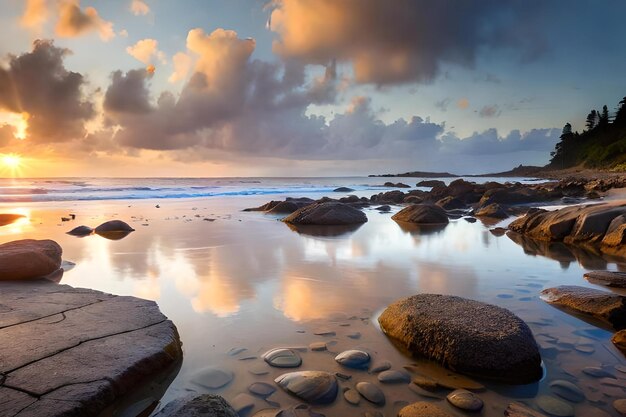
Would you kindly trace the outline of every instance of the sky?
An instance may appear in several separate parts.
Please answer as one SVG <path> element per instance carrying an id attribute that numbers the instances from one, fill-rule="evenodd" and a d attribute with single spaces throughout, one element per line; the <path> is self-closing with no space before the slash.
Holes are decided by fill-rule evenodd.
<path id="1" fill-rule="evenodd" d="M 581 131 L 588 111 L 606 104 L 612 111 L 626 94 L 626 27 L 621 20 L 626 14 L 626 2 L 619 0 L 472 0 L 179 0 L 0 0 L 0 176 L 158 176 L 305 176 L 358 175 L 412 171 L 445 171 L 462 174 L 502 171 L 521 164 L 545 165 L 566 121 Z"/>

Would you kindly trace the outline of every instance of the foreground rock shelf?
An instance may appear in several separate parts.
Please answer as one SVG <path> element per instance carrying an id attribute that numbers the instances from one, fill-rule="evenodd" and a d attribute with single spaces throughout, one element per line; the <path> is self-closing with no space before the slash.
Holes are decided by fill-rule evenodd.
<path id="1" fill-rule="evenodd" d="M 132 393 L 144 384 L 152 383 L 175 371 L 182 358 L 181 344 L 175 325 L 163 315 L 154 302 L 131 297 L 116 296 L 97 291 L 38 281 L 24 282 L 0 282 L 0 340 L 4 341 L 0 356 L 0 416 L 21 416 L 98 415 Z"/>

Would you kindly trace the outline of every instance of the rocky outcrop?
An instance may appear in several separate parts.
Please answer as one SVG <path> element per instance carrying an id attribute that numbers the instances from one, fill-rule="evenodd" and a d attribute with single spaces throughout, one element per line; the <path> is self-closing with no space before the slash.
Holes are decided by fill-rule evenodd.
<path id="1" fill-rule="evenodd" d="M 446 185 L 444 181 L 440 180 L 424 180 L 419 182 L 415 185 L 418 187 L 441 187 Z"/>
<path id="2" fill-rule="evenodd" d="M 131 297 L 116 296 L 92 290 L 74 288 L 45 281 L 0 282 L 0 304 L 3 312 L 0 316 L 0 340 L 11 340 L 0 352 L 0 398 L 11 398 L 7 408 L 20 411 L 20 416 L 33 416 L 99 415 L 145 384 L 151 384 L 153 395 L 161 396 L 182 358 L 181 344 L 176 328 L 159 310 L 155 302 Z"/>
<path id="3" fill-rule="evenodd" d="M 591 271 L 584 274 L 584 278 L 590 282 L 594 284 L 601 285 L 609 287 L 622 288 L 626 288 L 626 273 L 622 272 L 600 271 Z"/>
<path id="4" fill-rule="evenodd" d="M 191 395 L 176 399 L 167 404 L 164 408 L 154 415 L 154 417 L 238 417 L 237 413 L 221 396 L 212 394 L 205 394 L 197 396 Z"/>
<path id="5" fill-rule="evenodd" d="M 313 203 L 315 201 L 306 197 L 296 198 L 288 197 L 283 201 L 278 200 L 273 200 L 269 202 L 258 207 L 248 208 L 242 210 L 246 212 L 259 211 L 265 212 L 268 214 L 288 214 L 293 212 L 300 208 L 304 207 Z"/>
<path id="6" fill-rule="evenodd" d="M 403 222 L 417 224 L 447 224 L 449 221 L 447 214 L 442 208 L 436 205 L 428 204 L 416 204 L 407 207 L 392 216 L 392 219 L 398 222 Z"/>
<path id="7" fill-rule="evenodd" d="M 317 203 L 309 205 L 300 209 L 283 219 L 284 222 L 296 225 L 339 225 L 358 224 L 367 222 L 367 217 L 363 212 L 346 204 L 338 202 L 326 202 L 322 203 Z"/>
<path id="8" fill-rule="evenodd" d="M 497 203 L 493 203 L 488 205 L 477 210 L 474 214 L 474 216 L 479 217 L 484 217 L 494 219 L 504 219 L 509 217 L 508 213 Z"/>
<path id="9" fill-rule="evenodd" d="M 542 291 L 542 298 L 547 302 L 553 305 L 566 308 L 567 310 L 596 319 L 608 324 L 617 330 L 626 328 L 626 298 L 617 294 L 585 287 L 575 286 L 558 286 L 560 287 L 549 288 Z"/>
<path id="10" fill-rule="evenodd" d="M 51 240 L 39 240 L 26 239 L 5 243 L 0 246 L 0 281 L 5 280 L 23 280 L 44 277 L 58 270 L 61 265 L 62 248 L 55 242 Z"/>
<path id="11" fill-rule="evenodd" d="M 457 198 L 450 196 L 448 196 L 436 202 L 436 206 L 437 205 L 441 207 L 445 210 L 451 210 L 462 209 L 466 208 L 466 204 Z"/>
<path id="12" fill-rule="evenodd" d="M 529 383 L 537 380 L 542 376 L 541 359 L 537 345 L 529 328 L 522 320 L 506 309 L 476 301 L 453 296 L 429 294 L 420 294 L 400 300 L 388 306 L 379 318 L 379 322 L 384 332 L 394 341 L 413 354 L 433 360 L 457 372 L 514 383 Z"/>
<path id="13" fill-rule="evenodd" d="M 383 186 L 385 187 L 398 188 L 410 188 L 412 187 L 408 185 L 403 183 L 398 182 L 400 183 L 385 182 Z"/>
<path id="14" fill-rule="evenodd" d="M 0 214 L 0 226 L 4 226 L 12 223 L 24 217 L 23 215 L 17 214 Z"/>

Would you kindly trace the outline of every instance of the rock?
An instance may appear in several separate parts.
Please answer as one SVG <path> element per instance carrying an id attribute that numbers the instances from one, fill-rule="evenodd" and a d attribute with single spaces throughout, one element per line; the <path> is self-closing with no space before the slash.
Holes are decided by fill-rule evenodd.
<path id="1" fill-rule="evenodd" d="M 370 360 L 370 355 L 366 352 L 358 350 L 349 350 L 343 352 L 339 354 L 335 357 L 335 361 L 342 365 L 350 368 L 359 369 L 365 369 L 368 367 Z"/>
<path id="2" fill-rule="evenodd" d="M 256 398 L 246 393 L 240 393 L 233 398 L 230 402 L 230 404 L 235 411 L 240 415 L 250 410 L 255 406 Z"/>
<path id="3" fill-rule="evenodd" d="M 437 205 L 441 207 L 445 210 L 449 210 L 462 209 L 466 208 L 466 204 L 457 198 L 450 196 L 448 196 L 436 202 L 436 206 Z"/>
<path id="4" fill-rule="evenodd" d="M 504 413 L 505 417 L 548 417 L 544 414 L 530 408 L 518 402 L 510 403 Z"/>
<path id="5" fill-rule="evenodd" d="M 22 402 L 22 415 L 40 416 L 82 415 L 93 416 L 101 415 L 122 399 L 134 394 L 137 389 L 149 383 L 154 386 L 172 381 L 182 359 L 182 351 L 176 328 L 159 310 L 155 302 L 131 297 L 116 296 L 88 289 L 82 289 L 41 281 L 18 282 L 0 282 L 0 302 L 3 312 L 0 316 L 0 340 L 11 340 L 11 344 L 5 344 L 0 354 L 0 373 L 4 376 L 3 385 L 0 389 L 0 405 L 4 399 L 6 386 L 25 395 L 29 403 Z M 160 395 L 158 389 L 153 389 L 151 395 Z"/>
<path id="6" fill-rule="evenodd" d="M 435 363 L 429 362 L 420 362 L 422 363 L 405 366 L 404 368 L 411 372 L 419 374 L 415 377 L 416 381 L 418 377 L 426 377 L 431 379 L 436 382 L 437 386 L 452 390 L 459 389 L 463 389 L 475 391 L 481 391 L 485 389 L 484 385 L 463 375 L 453 372 L 442 367 Z"/>
<path id="7" fill-rule="evenodd" d="M 286 391 L 309 403 L 316 404 L 325 404 L 333 402 L 337 395 L 338 387 L 336 379 L 332 374 L 320 371 L 303 371 L 284 374 L 275 379 L 275 382 Z"/>
<path id="8" fill-rule="evenodd" d="M 210 389 L 218 389 L 227 385 L 233 380 L 234 376 L 233 372 L 228 369 L 218 366 L 213 366 L 205 368 L 198 371 L 191 376 L 191 382 L 202 387 Z"/>
<path id="9" fill-rule="evenodd" d="M 625 298 L 617 294 L 589 288 L 577 286 L 561 286 L 557 287 L 544 289 L 541 293 L 544 300 L 553 305 L 564 307 L 577 313 L 584 314 L 609 324 L 617 330 L 626 328 L 626 311 Z"/>
<path id="10" fill-rule="evenodd" d="M 536 402 L 540 409 L 549 414 L 554 416 L 563 417 L 569 417 L 574 416 L 574 410 L 572 406 L 564 401 L 551 396 L 542 395 L 536 398 Z"/>
<path id="11" fill-rule="evenodd" d="M 82 225 L 77 227 L 76 227 L 66 233 L 73 236 L 82 237 L 87 236 L 92 234 L 94 231 L 92 228 L 87 226 Z"/>
<path id="12" fill-rule="evenodd" d="M 428 402 L 416 402 L 402 408 L 398 413 L 398 417 L 452 417 L 452 415 L 442 409 L 438 406 L 432 403 Z"/>
<path id="13" fill-rule="evenodd" d="M 412 382 L 416 385 L 426 390 L 431 390 L 431 391 L 436 389 L 439 388 L 439 384 L 433 379 L 429 377 L 421 375 L 417 375 L 413 377 Z"/>
<path id="14" fill-rule="evenodd" d="M 291 201 L 281 201 L 270 209 L 265 212 L 267 214 L 288 214 L 292 213 L 302 207 L 295 202 Z"/>
<path id="15" fill-rule="evenodd" d="M 424 180 L 419 182 L 415 185 L 418 187 L 444 187 L 446 186 L 444 181 L 438 180 Z"/>
<path id="16" fill-rule="evenodd" d="M 343 225 L 364 223 L 367 222 L 367 217 L 363 212 L 346 204 L 337 202 L 326 202 L 324 203 L 315 203 L 300 209 L 283 219 L 284 222 L 299 225 Z"/>
<path id="17" fill-rule="evenodd" d="M 613 247 L 622 245 L 626 243 L 626 215 L 621 215 L 614 218 L 611 222 L 602 240 L 602 244 L 606 246 Z"/>
<path id="18" fill-rule="evenodd" d="M 557 380 L 550 383 L 550 387 L 553 393 L 562 398 L 572 402 L 577 403 L 581 402 L 585 400 L 585 395 L 582 390 L 572 383 L 568 381 L 562 380 Z"/>
<path id="19" fill-rule="evenodd" d="M 259 415 L 255 414 L 254 417 L 325 417 L 324 415 L 316 412 L 312 410 L 310 406 L 306 404 L 299 404 L 285 409 L 281 409 L 277 414 L 274 409 L 274 414 L 267 414 Z"/>
<path id="20" fill-rule="evenodd" d="M 343 394 L 346 401 L 351 404 L 354 405 L 358 405 L 360 401 L 360 395 L 357 390 L 351 389 L 347 389 Z"/>
<path id="21" fill-rule="evenodd" d="M 309 345 L 309 348 L 313 351 L 323 351 L 327 350 L 327 344 L 324 342 L 314 342 Z"/>
<path id="22" fill-rule="evenodd" d="M 100 234 L 104 233 L 125 232 L 131 232 L 135 230 L 131 226 L 124 222 L 120 220 L 112 220 L 104 223 L 95 228 L 95 233 Z"/>
<path id="23" fill-rule="evenodd" d="M 0 245 L 0 281 L 5 280 L 23 280 L 43 277 L 57 271 L 61 266 L 62 248 L 55 242 L 51 240 L 39 240 L 25 239 L 10 242 Z"/>
<path id="24" fill-rule="evenodd" d="M 273 200 L 269 202 L 258 207 L 255 207 L 243 209 L 244 212 L 261 211 L 267 211 L 271 209 L 282 202 L 283 201 L 277 201 Z"/>
<path id="25" fill-rule="evenodd" d="M 465 411 L 471 411 L 473 412 L 481 410 L 483 407 L 483 402 L 478 396 L 471 392 L 466 390 L 460 389 L 461 390 L 456 390 L 447 395 L 446 399 L 454 406 Z"/>
<path id="26" fill-rule="evenodd" d="M 412 187 L 408 185 L 403 183 L 398 182 L 400 183 L 385 182 L 384 185 L 385 187 L 402 188 L 410 188 Z"/>
<path id="27" fill-rule="evenodd" d="M 290 349 L 283 348 L 279 348 L 268 351 L 262 357 L 268 364 L 274 367 L 285 368 L 291 368 L 298 367 L 302 364 L 302 360 L 298 354 L 294 351 Z"/>
<path id="28" fill-rule="evenodd" d="M 411 379 L 410 375 L 405 372 L 400 371 L 396 370 L 389 370 L 380 372 L 377 376 L 378 381 L 382 383 L 410 383 Z"/>
<path id="29" fill-rule="evenodd" d="M 484 217 L 496 219 L 504 219 L 509 217 L 505 210 L 497 203 L 493 203 L 479 209 L 473 214 L 477 217 Z"/>
<path id="30" fill-rule="evenodd" d="M 335 192 L 351 192 L 355 191 L 354 189 L 347 187 L 339 187 L 333 190 Z"/>
<path id="31" fill-rule="evenodd" d="M 428 204 L 416 204 L 407 207 L 392 216 L 392 219 L 396 221 L 419 224 L 447 224 L 449 221 L 445 211 L 439 206 Z"/>
<path id="32" fill-rule="evenodd" d="M 507 230 L 507 229 L 501 227 L 497 227 L 489 230 L 491 234 L 497 237 L 500 237 L 506 234 Z"/>
<path id="33" fill-rule="evenodd" d="M 424 202 L 424 198 L 419 196 L 411 195 L 404 197 L 405 198 L 401 201 L 404 203 L 409 204 L 420 204 Z"/>
<path id="34" fill-rule="evenodd" d="M 582 370 L 583 373 L 592 377 L 597 378 L 615 378 L 613 374 L 604 369 L 600 367 L 584 367 Z"/>
<path id="35" fill-rule="evenodd" d="M 176 399 L 169 403 L 160 411 L 153 416 L 155 417 L 238 417 L 237 413 L 221 396 L 210 394 L 204 394 L 197 396 L 191 395 Z"/>
<path id="36" fill-rule="evenodd" d="M 613 406 L 618 413 L 619 413 L 623 416 L 626 416 L 626 399 L 618 399 L 613 402 Z"/>
<path id="37" fill-rule="evenodd" d="M 381 212 L 389 212 L 391 209 L 392 208 L 388 205 L 382 205 L 380 206 L 375 208 L 375 210 L 377 210 Z"/>
<path id="38" fill-rule="evenodd" d="M 388 370 L 391 368 L 392 364 L 388 360 L 384 360 L 379 362 L 375 362 L 372 366 L 370 370 L 370 373 L 377 373 Z"/>
<path id="39" fill-rule="evenodd" d="M 248 387 L 248 389 L 251 393 L 259 396 L 264 398 L 269 396 L 275 392 L 276 388 L 269 384 L 262 382 L 255 382 Z"/>
<path id="40" fill-rule="evenodd" d="M 397 301 L 386 308 L 379 318 L 379 322 L 383 331 L 391 338 L 414 354 L 428 358 L 458 372 L 516 383 L 526 383 L 536 381 L 542 376 L 541 359 L 537 345 L 529 328 L 523 321 L 506 309 L 476 301 L 453 296 L 429 294 L 420 294 Z"/>
<path id="41" fill-rule="evenodd" d="M 626 353 L 626 330 L 620 330 L 613 335 L 611 339 L 612 343 L 619 349 L 623 352 Z"/>
<path id="42" fill-rule="evenodd" d="M 24 218 L 25 216 L 18 214 L 0 214 L 0 226 L 4 226 L 13 223 L 21 218 Z"/>
<path id="43" fill-rule="evenodd" d="M 381 406 L 385 404 L 385 397 L 382 391 L 375 385 L 371 383 L 367 382 L 360 382 L 356 384 L 356 389 L 361 396 L 370 402 L 375 404 Z"/>
<path id="44" fill-rule="evenodd" d="M 600 271 L 591 271 L 584 274 L 584 278 L 590 282 L 599 285 L 603 285 L 609 287 L 626 288 L 626 273 L 622 272 Z"/>

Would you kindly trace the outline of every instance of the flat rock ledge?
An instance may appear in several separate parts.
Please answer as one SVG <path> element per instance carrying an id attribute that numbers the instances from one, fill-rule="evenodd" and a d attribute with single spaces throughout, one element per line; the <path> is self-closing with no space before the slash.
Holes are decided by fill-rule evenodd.
<path id="1" fill-rule="evenodd" d="M 39 280 L 20 282 L 0 282 L 0 339 L 6 342 L 0 352 L 0 417 L 47 417 L 77 415 L 96 416 L 145 385 L 174 372 L 182 359 L 181 345 L 176 327 L 160 311 L 155 302 L 131 297 L 112 295 L 89 289 L 75 288 Z"/>
<path id="2" fill-rule="evenodd" d="M 588 280 L 589 282 L 594 284 L 601 285 L 609 287 L 622 288 L 626 288 L 626 273 L 622 272 L 602 271 L 591 271 L 584 274 L 584 278 Z"/>
<path id="3" fill-rule="evenodd" d="M 457 372 L 517 384 L 533 382 L 541 378 L 542 374 L 540 353 L 531 331 L 526 323 L 508 310 L 492 305 L 459 297 L 433 294 L 420 294 L 397 301 L 386 308 L 379 319 L 382 330 L 395 342 L 413 354 L 433 360 Z"/>

